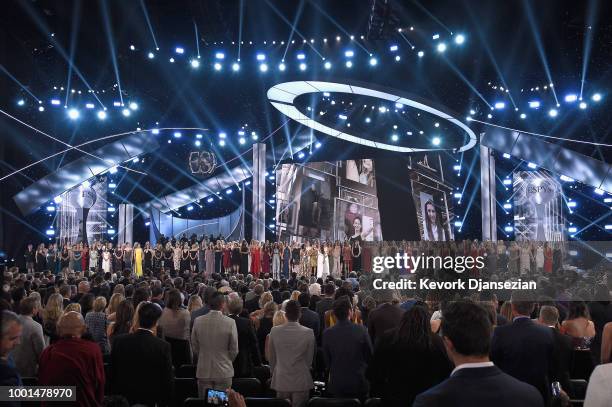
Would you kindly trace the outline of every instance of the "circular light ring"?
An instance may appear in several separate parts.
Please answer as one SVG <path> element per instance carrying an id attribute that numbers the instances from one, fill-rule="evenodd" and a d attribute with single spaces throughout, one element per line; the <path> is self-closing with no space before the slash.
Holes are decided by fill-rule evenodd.
<path id="1" fill-rule="evenodd" d="M 294 104 L 296 98 L 304 94 L 328 92 L 343 93 L 366 96 L 382 99 L 394 103 L 400 103 L 431 114 L 448 121 L 462 129 L 469 136 L 469 140 L 465 145 L 455 150 L 462 152 L 470 149 L 476 145 L 477 141 L 475 133 L 466 125 L 452 116 L 437 109 L 411 99 L 372 89 L 352 85 L 328 82 L 310 81 L 295 81 L 277 84 L 268 90 L 267 95 L 272 105 L 283 114 L 303 125 L 330 136 L 369 147 L 398 152 L 418 152 L 448 150 L 448 148 L 414 148 L 388 144 L 363 138 L 329 127 L 301 113 Z"/>

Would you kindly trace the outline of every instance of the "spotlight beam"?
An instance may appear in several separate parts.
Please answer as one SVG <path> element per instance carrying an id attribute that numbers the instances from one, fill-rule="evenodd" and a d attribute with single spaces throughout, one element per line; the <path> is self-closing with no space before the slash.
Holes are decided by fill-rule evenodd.
<path id="1" fill-rule="evenodd" d="M 478 90 L 465 76 L 455 65 L 446 58 L 442 58 L 455 74 L 474 92 L 490 109 L 492 106 L 484 97 Z"/>
<path id="2" fill-rule="evenodd" d="M 528 0 L 523 0 L 523 5 L 527 15 L 529 22 L 530 27 L 535 41 L 539 56 L 547 77 L 549 83 L 553 83 L 551 73 L 549 68 L 542 41 L 536 27 L 537 23 L 530 4 Z M 554 87 L 551 87 L 556 103 L 559 104 L 559 103 Z"/>
<path id="3" fill-rule="evenodd" d="M 411 49 L 415 49 L 415 47 L 408 39 L 403 33 L 404 32 L 399 32 L 400 36 L 410 45 Z"/>
<path id="4" fill-rule="evenodd" d="M 111 60 L 113 67 L 117 83 L 121 105 L 124 104 L 118 65 L 116 56 L 112 30 L 110 19 L 110 16 L 108 12 L 108 7 L 106 1 L 99 2 L 100 3 L 107 40 L 111 57 Z"/>
<path id="5" fill-rule="evenodd" d="M 242 34 L 243 28 L 244 3 L 244 0 L 240 0 L 239 9 L 239 27 L 238 48 L 238 61 L 240 61 L 241 53 Z"/>
<path id="6" fill-rule="evenodd" d="M 26 92 L 31 96 L 38 102 L 42 101 L 38 98 L 24 85 L 15 77 L 3 66 L 5 65 L 0 64 L 0 70 L 3 72 L 12 80 L 17 84 Z"/>
<path id="7" fill-rule="evenodd" d="M 152 26 L 144 0 L 140 0 L 140 4 L 148 26 L 150 32 L 156 49 L 158 49 L 159 48 L 156 40 L 154 32 Z"/>
<path id="8" fill-rule="evenodd" d="M 284 61 L 290 44 L 294 34 L 304 6 L 304 0 L 301 0 L 298 6 L 291 29 L 290 34 L 287 41 L 284 53 L 283 54 L 282 61 Z"/>
<path id="9" fill-rule="evenodd" d="M 199 38 L 198 33 L 197 22 L 196 24 L 195 18 L 193 21 L 195 37 L 195 40 L 197 52 L 197 57 L 200 58 Z"/>
<path id="10" fill-rule="evenodd" d="M 596 21 L 597 17 L 598 5 L 598 1 L 594 0 L 590 0 L 589 2 L 587 14 L 587 26 L 584 39 L 582 65 L 581 85 L 579 98 L 582 100 L 584 85 L 586 78 L 592 46 L 592 41 L 594 28 Z"/>
<path id="11" fill-rule="evenodd" d="M 67 106 L 70 93 L 73 65 L 75 51 L 78 38 L 77 34 L 79 30 L 80 20 L 80 16 L 81 2 L 77 0 L 74 4 L 72 16 L 72 21 L 70 39 L 70 56 L 69 54 L 70 61 L 68 64 L 67 84 L 66 89 L 65 104 L 63 105 Z"/>
<path id="12" fill-rule="evenodd" d="M 470 121 L 479 123 L 494 127 L 512 131 L 520 132 L 522 133 L 540 137 L 558 140 L 569 142 L 585 144 L 596 146 L 612 147 L 612 144 L 599 143 L 565 138 L 546 135 L 516 129 L 498 125 L 491 123 L 474 119 L 472 118 Z"/>

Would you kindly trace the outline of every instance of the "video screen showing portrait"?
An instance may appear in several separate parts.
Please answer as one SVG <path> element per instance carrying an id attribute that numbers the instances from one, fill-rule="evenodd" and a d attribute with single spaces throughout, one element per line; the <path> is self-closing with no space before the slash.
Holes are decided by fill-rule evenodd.
<path id="1" fill-rule="evenodd" d="M 372 159 L 361 159 L 333 162 L 322 162 L 303 164 L 284 164 L 277 170 L 276 217 L 276 232 L 282 241 L 302 241 L 308 239 L 343 240 L 358 236 L 367 241 L 382 240 L 374 164 Z"/>

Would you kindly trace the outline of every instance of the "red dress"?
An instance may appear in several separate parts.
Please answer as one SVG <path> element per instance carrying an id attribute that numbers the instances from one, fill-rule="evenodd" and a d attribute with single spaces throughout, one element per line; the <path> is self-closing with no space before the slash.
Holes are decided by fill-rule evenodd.
<path id="1" fill-rule="evenodd" d="M 227 248 L 223 249 L 223 268 L 226 269 L 230 268 L 231 266 L 231 249 Z"/>
<path id="2" fill-rule="evenodd" d="M 261 270 L 261 250 L 258 248 L 252 248 L 251 251 L 251 274 L 256 278 L 258 278 Z"/>
<path id="3" fill-rule="evenodd" d="M 87 271 L 89 268 L 89 251 L 85 251 L 82 253 L 81 260 L 81 270 L 83 271 Z"/>
<path id="4" fill-rule="evenodd" d="M 262 253 L 261 270 L 262 274 L 266 275 L 270 273 L 270 254 L 268 250 L 263 250 Z"/>
<path id="5" fill-rule="evenodd" d="M 549 247 L 545 250 L 544 254 L 545 258 L 544 265 L 544 271 L 547 273 L 552 273 L 553 263 L 553 253 L 552 249 Z"/>

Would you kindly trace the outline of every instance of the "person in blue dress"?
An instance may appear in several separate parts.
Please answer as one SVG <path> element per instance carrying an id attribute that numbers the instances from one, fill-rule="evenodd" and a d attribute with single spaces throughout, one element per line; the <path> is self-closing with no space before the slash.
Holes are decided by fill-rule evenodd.
<path id="1" fill-rule="evenodd" d="M 282 254 L 283 267 L 282 268 L 282 278 L 289 278 L 289 272 L 291 257 L 291 252 L 288 244 L 285 244 L 284 247 Z"/>

